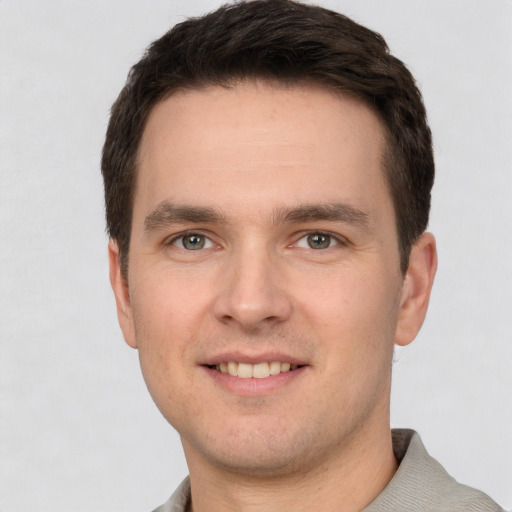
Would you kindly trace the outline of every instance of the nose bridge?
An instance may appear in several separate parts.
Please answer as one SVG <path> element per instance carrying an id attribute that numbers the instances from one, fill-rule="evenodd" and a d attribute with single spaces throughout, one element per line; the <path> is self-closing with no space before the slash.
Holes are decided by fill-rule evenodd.
<path id="1" fill-rule="evenodd" d="M 225 262 L 215 306 L 215 315 L 221 321 L 235 321 L 245 328 L 254 329 L 263 323 L 275 323 L 285 320 L 291 312 L 291 303 L 283 287 L 279 258 L 260 241 L 254 240 L 239 245 L 232 252 Z"/>

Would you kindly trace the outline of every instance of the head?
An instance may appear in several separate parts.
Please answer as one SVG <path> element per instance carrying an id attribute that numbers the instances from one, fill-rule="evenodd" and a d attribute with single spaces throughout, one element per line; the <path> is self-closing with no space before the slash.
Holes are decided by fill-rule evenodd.
<path id="1" fill-rule="evenodd" d="M 402 62 L 391 55 L 383 38 L 378 34 L 333 11 L 288 0 L 257 0 L 227 5 L 207 15 L 180 23 L 149 47 L 144 57 L 131 70 L 126 84 L 113 106 L 103 152 L 102 166 L 105 188 L 107 228 L 109 235 L 119 246 L 123 275 L 127 276 L 134 195 L 137 181 L 139 147 L 149 114 L 159 102 L 179 91 L 215 86 L 229 87 L 241 81 L 260 80 L 283 85 L 310 84 L 359 99 L 374 111 L 382 121 L 386 137 L 383 159 L 383 169 L 393 202 L 397 226 L 401 270 L 405 274 L 412 245 L 424 231 L 428 223 L 431 190 L 434 177 L 434 165 L 431 136 L 421 95 L 412 76 Z"/>
<path id="2" fill-rule="evenodd" d="M 430 235 L 422 234 L 427 222 L 433 168 L 429 133 L 419 92 L 406 68 L 389 54 L 381 37 L 338 14 L 285 0 L 241 2 L 179 25 L 153 44 L 133 70 L 112 112 L 103 158 L 110 243 L 111 279 L 116 296 L 120 323 L 127 343 L 138 350 L 145 381 L 159 409 L 181 435 L 191 473 L 196 461 L 239 473 L 270 476 L 323 466 L 337 457 L 358 461 L 377 439 L 389 439 L 389 400 L 393 343 L 406 344 L 416 336 L 425 315 L 435 267 L 435 245 Z"/>

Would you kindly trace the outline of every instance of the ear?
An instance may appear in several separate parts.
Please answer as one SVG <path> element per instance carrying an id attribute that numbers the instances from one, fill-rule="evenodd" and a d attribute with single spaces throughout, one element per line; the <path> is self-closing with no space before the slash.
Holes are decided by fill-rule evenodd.
<path id="1" fill-rule="evenodd" d="M 118 321 L 124 336 L 126 343 L 133 348 L 137 348 L 134 325 L 133 314 L 132 310 L 128 284 L 122 274 L 121 270 L 118 244 L 114 241 L 110 240 L 108 245 L 109 263 L 109 272 L 110 282 L 115 296 L 117 311 Z"/>
<path id="2" fill-rule="evenodd" d="M 412 247 L 407 271 L 404 282 L 395 338 L 395 343 L 399 345 L 404 346 L 412 342 L 418 333 L 424 321 L 428 307 L 432 287 L 437 267 L 437 255 L 435 237 L 430 233 L 424 233 Z"/>

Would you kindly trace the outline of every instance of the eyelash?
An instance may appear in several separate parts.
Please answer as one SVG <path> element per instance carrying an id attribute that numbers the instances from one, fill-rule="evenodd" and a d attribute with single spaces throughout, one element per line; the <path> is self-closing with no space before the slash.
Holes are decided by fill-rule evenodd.
<path id="1" fill-rule="evenodd" d="M 188 251 L 207 249 L 211 248 L 215 245 L 211 238 L 204 234 L 199 232 L 193 231 L 181 233 L 166 242 L 165 245 L 170 246 L 175 246 L 183 250 Z M 195 249 L 189 249 L 184 246 L 184 242 L 187 237 L 192 238 L 193 236 L 200 238 L 204 241 L 203 245 Z M 181 239 L 181 243 L 179 246 L 178 243 Z M 206 248 L 205 245 L 209 245 Z"/>
<path id="2" fill-rule="evenodd" d="M 301 249 L 310 249 L 316 251 L 322 251 L 334 247 L 347 244 L 346 240 L 341 237 L 325 231 L 312 231 L 302 235 L 298 240 L 288 247 L 297 247 Z M 210 237 L 202 233 L 194 231 L 188 231 L 190 232 L 181 233 L 165 243 L 165 245 L 177 247 L 188 252 L 196 251 L 213 248 L 215 244 Z M 328 238 L 328 243 L 327 247 L 313 247 L 310 245 L 311 237 L 315 236 L 325 237 Z M 195 237 L 200 238 L 199 245 L 195 248 L 187 248 L 184 243 L 187 237 Z M 299 245 L 299 243 L 304 240 L 308 247 Z"/>
<path id="3" fill-rule="evenodd" d="M 342 246 L 347 245 L 346 240 L 338 235 L 335 235 L 329 232 L 321 231 L 311 231 L 305 234 L 298 239 L 292 246 L 294 246 L 305 249 L 309 249 L 317 251 L 320 251 L 332 248 L 338 246 Z M 327 237 L 329 240 L 329 245 L 326 247 L 318 247 L 314 248 L 309 245 L 309 237 L 318 236 Z M 302 240 L 306 240 L 306 244 L 310 247 L 300 247 L 299 244 Z"/>

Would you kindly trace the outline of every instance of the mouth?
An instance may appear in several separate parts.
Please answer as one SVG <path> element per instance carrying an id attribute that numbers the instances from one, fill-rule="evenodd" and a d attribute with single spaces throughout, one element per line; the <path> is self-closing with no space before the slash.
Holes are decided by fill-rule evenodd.
<path id="1" fill-rule="evenodd" d="M 209 369 L 217 371 L 221 373 L 244 379 L 261 379 L 297 370 L 306 365 L 292 364 L 288 362 L 275 361 L 261 362 L 254 364 L 232 361 L 226 361 L 215 365 L 206 365 Z"/>

